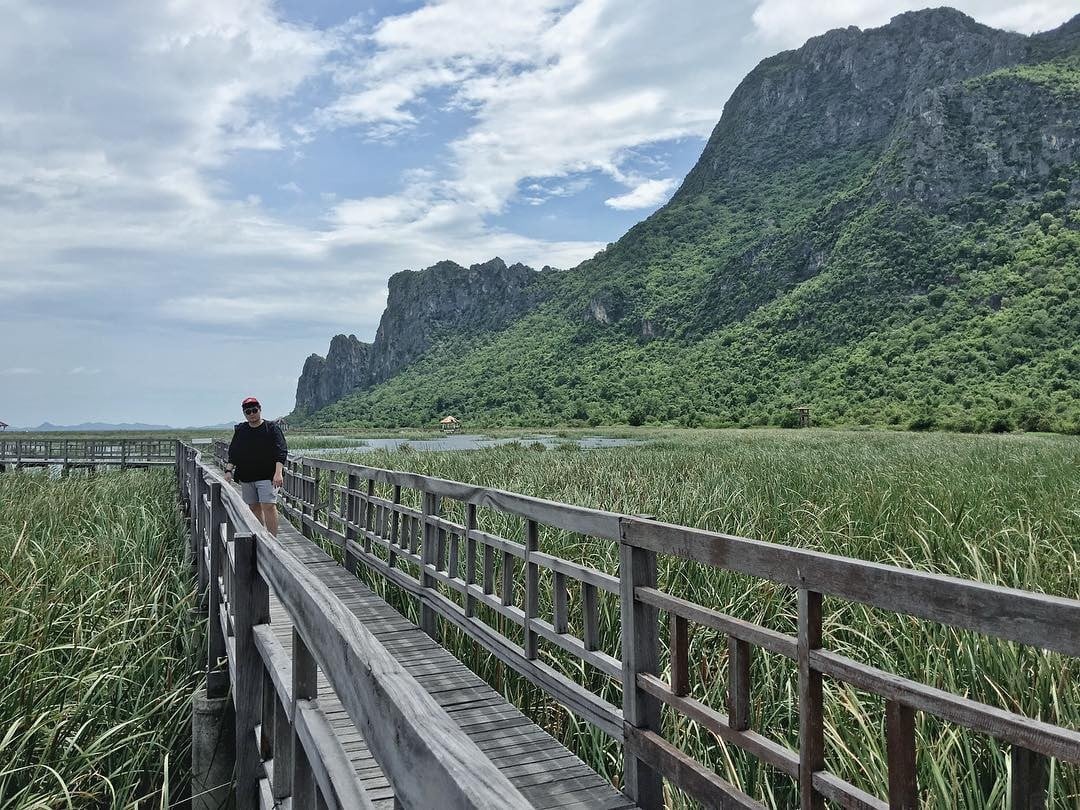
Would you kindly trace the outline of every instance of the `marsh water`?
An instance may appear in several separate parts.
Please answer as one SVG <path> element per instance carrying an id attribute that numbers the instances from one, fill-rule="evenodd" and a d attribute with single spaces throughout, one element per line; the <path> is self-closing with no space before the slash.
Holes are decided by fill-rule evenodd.
<path id="1" fill-rule="evenodd" d="M 564 445 L 575 445 L 582 449 L 600 449 L 641 444 L 639 440 L 594 436 L 577 439 L 563 438 L 545 434 L 507 438 L 495 438 L 477 434 L 449 434 L 433 439 L 380 438 L 357 439 L 354 446 L 319 447 L 299 449 L 294 452 L 298 455 L 356 453 L 379 450 L 396 451 L 404 446 L 420 452 L 475 450 L 516 443 L 525 446 L 539 444 L 548 449 Z M 345 437 L 329 435 L 321 438 L 339 440 Z"/>

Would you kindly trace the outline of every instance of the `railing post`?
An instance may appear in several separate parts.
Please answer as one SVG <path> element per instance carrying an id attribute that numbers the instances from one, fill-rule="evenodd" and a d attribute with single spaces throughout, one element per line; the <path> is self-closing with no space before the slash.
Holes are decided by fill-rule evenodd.
<path id="1" fill-rule="evenodd" d="M 465 600 L 465 617 L 471 617 L 475 615 L 476 597 L 471 593 L 471 588 L 476 582 L 476 568 L 477 558 L 476 539 L 471 535 L 477 528 L 476 505 L 469 502 L 466 506 L 466 519 L 465 523 L 466 539 L 466 582 L 467 590 Z M 400 494 L 399 489 L 395 488 L 396 501 L 400 503 Z"/>
<path id="2" fill-rule="evenodd" d="M 914 709 L 892 700 L 886 700 L 886 745 L 887 751 L 890 810 L 917 810 L 919 803 L 917 783 Z"/>
<path id="3" fill-rule="evenodd" d="M 367 480 L 366 492 L 366 496 L 364 500 L 364 516 L 363 525 L 364 529 L 363 542 L 363 549 L 370 555 L 373 549 L 371 535 L 375 531 L 374 510 L 372 499 L 375 494 L 375 480 L 371 478 Z"/>
<path id="4" fill-rule="evenodd" d="M 310 469 L 306 463 L 301 463 L 301 532 L 304 537 L 310 540 L 314 538 L 314 533 L 308 522 L 308 518 L 312 516 L 313 512 L 312 500 L 310 496 L 311 489 L 310 482 L 306 479 L 309 475 Z"/>
<path id="5" fill-rule="evenodd" d="M 729 672 L 728 702 L 729 724 L 733 730 L 742 731 L 748 730 L 750 726 L 750 670 L 752 647 L 748 642 L 729 635 L 728 642 L 729 658 L 728 662 Z"/>
<path id="6" fill-rule="evenodd" d="M 439 500 L 437 495 L 424 491 L 422 495 L 422 510 L 423 520 L 421 549 L 423 569 L 421 573 L 421 587 L 426 588 L 434 588 L 436 583 L 435 578 L 426 572 L 426 565 L 436 565 L 436 528 L 429 523 L 429 518 L 439 512 Z M 428 604 L 425 598 L 421 594 L 421 629 L 432 638 L 437 638 L 436 614 L 434 608 Z"/>
<path id="7" fill-rule="evenodd" d="M 390 514 L 388 536 L 389 546 L 387 564 L 389 568 L 396 568 L 397 555 L 394 549 L 395 546 L 400 544 L 400 513 L 395 510 Z M 395 505 L 400 505 L 401 501 L 401 485 L 393 485 L 393 491 L 392 500 Z"/>
<path id="8" fill-rule="evenodd" d="M 349 573 L 356 574 L 358 560 L 355 554 L 349 549 L 349 540 L 355 543 L 358 535 L 355 527 L 358 522 L 358 500 L 356 492 L 360 485 L 360 478 L 358 474 L 350 471 L 347 478 L 347 489 L 345 505 L 346 525 L 345 529 L 344 566 Z"/>
<path id="9" fill-rule="evenodd" d="M 199 507 L 201 514 L 201 528 L 196 549 L 196 564 L 198 592 L 201 598 L 205 595 L 209 580 L 209 574 L 207 560 L 206 549 L 211 541 L 213 514 L 213 503 L 212 498 L 213 486 L 220 486 L 211 482 L 205 482 L 205 494 L 200 500 Z"/>
<path id="10" fill-rule="evenodd" d="M 1047 762 L 1045 756 L 1013 744 L 1010 755 L 1011 772 L 1010 785 L 1010 810 L 1045 810 L 1047 797 Z"/>
<path id="11" fill-rule="evenodd" d="M 197 557 L 202 529 L 202 498 L 205 484 L 202 473 L 196 462 L 193 471 L 193 479 L 194 483 L 191 506 L 191 535 L 190 539 L 191 561 L 193 567 L 198 566 Z"/>
<path id="12" fill-rule="evenodd" d="M 257 540 L 251 533 L 238 533 L 233 538 L 235 563 L 233 599 L 235 603 L 234 610 L 235 663 L 236 681 L 233 685 L 236 723 L 236 758 L 235 785 L 237 810 L 252 810 L 259 807 L 258 792 L 258 781 L 261 770 L 260 752 L 254 734 L 261 713 L 261 691 L 263 683 L 263 665 L 254 640 L 253 625 L 269 622 L 269 596 L 267 586 L 257 571 Z"/>
<path id="13" fill-rule="evenodd" d="M 620 546 L 620 566 L 619 570 L 621 611 L 623 706 L 624 724 L 638 729 L 660 733 L 660 702 L 637 687 L 637 674 L 658 674 L 658 617 L 656 609 L 635 599 L 636 587 L 655 587 L 657 582 L 657 562 L 655 552 L 633 546 L 626 541 L 624 524 Z M 663 805 L 662 777 L 655 769 L 628 750 L 624 744 L 624 789 L 628 796 L 644 810 L 659 810 Z"/>
<path id="14" fill-rule="evenodd" d="M 224 697 L 228 691 L 227 648 L 220 621 L 221 609 L 221 586 L 220 581 L 222 553 L 221 528 L 226 519 L 220 483 L 215 482 L 211 484 L 211 509 L 209 543 L 210 561 L 208 573 L 208 610 L 207 695 L 211 698 Z"/>
<path id="15" fill-rule="evenodd" d="M 296 732 L 301 709 L 317 698 L 317 663 L 300 635 L 294 627 L 292 637 L 292 658 L 293 664 L 292 679 L 293 719 L 292 748 L 292 810 L 315 810 L 315 784 L 312 771 L 305 751 Z"/>
<path id="16" fill-rule="evenodd" d="M 823 798 L 813 787 L 813 774 L 824 769 L 823 698 L 821 673 L 811 667 L 809 658 L 811 650 L 819 649 L 822 644 L 822 594 L 802 588 L 798 590 L 798 651 L 799 715 L 799 782 L 800 810 L 824 810 Z"/>
<path id="17" fill-rule="evenodd" d="M 525 552 L 525 598 L 524 609 L 525 617 L 524 654 L 527 659 L 534 660 L 537 656 L 538 636 L 533 627 L 533 621 L 538 617 L 539 594 L 538 579 L 539 571 L 537 563 L 533 561 L 532 557 L 538 550 L 538 523 L 534 520 L 526 520 Z"/>

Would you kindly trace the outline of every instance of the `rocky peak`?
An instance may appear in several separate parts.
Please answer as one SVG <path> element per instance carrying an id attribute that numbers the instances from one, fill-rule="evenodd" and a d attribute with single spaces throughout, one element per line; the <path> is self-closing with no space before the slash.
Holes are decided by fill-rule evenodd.
<path id="1" fill-rule="evenodd" d="M 1028 36 L 992 29 L 957 11 L 943 8 L 903 13 L 881 28 L 863 31 L 854 27 L 834 30 L 811 39 L 800 48 L 765 59 L 736 87 L 702 156 L 674 198 L 697 194 L 715 186 L 745 181 L 820 157 L 828 158 L 844 150 L 881 151 L 895 125 L 926 88 L 962 80 L 1023 61 L 1029 51 Z"/>
<path id="2" fill-rule="evenodd" d="M 314 412 L 342 397 L 350 391 L 367 384 L 371 353 L 371 345 L 360 341 L 353 335 L 338 334 L 332 338 L 328 352 L 325 358 L 315 354 L 310 355 L 305 362 L 297 387 L 296 398 L 296 410 L 305 413 Z"/>
<path id="3" fill-rule="evenodd" d="M 388 301 L 372 347 L 371 384 L 378 383 L 388 378 L 426 352 L 441 332 L 452 330 L 458 334 L 500 329 L 539 302 L 538 272 L 522 264 L 507 265 L 501 258 L 496 257 L 487 262 L 465 268 L 452 261 L 442 261 L 421 271 L 403 271 L 391 276 L 388 286 Z"/>
<path id="4" fill-rule="evenodd" d="M 542 299 L 538 282 L 541 274 L 522 264 L 507 265 L 500 257 L 466 268 L 451 261 L 442 261 L 423 270 L 398 272 L 389 278 L 387 303 L 373 344 L 362 343 L 354 335 L 333 337 L 326 358 L 313 354 L 307 358 L 297 387 L 296 408 L 297 413 L 312 413 L 339 399 L 349 392 L 382 382 L 424 354 L 441 334 L 449 332 L 460 335 L 500 329 L 537 304 Z"/>

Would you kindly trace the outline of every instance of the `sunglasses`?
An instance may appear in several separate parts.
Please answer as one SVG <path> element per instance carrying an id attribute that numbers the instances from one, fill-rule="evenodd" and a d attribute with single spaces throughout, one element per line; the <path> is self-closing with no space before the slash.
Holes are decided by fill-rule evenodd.
<path id="1" fill-rule="evenodd" d="M 251 406 L 243 408 L 243 414 L 249 414 L 258 412 L 261 408 L 258 406 Z"/>

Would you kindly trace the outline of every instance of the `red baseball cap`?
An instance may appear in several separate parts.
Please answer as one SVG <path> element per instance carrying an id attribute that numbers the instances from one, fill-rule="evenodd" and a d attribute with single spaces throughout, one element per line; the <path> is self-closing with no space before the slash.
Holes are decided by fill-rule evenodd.
<path id="1" fill-rule="evenodd" d="M 261 405 L 258 400 L 254 397 L 246 397 L 242 402 L 242 408 L 247 406 L 253 405 L 257 406 L 261 408 Z"/>

